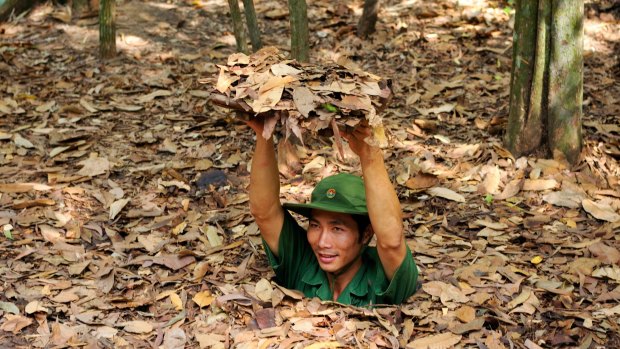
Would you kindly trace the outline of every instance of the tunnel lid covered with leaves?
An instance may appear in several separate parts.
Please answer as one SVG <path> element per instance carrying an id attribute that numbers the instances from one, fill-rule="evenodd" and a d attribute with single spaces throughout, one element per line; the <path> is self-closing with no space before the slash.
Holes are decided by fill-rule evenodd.
<path id="1" fill-rule="evenodd" d="M 391 97 L 390 81 L 360 69 L 356 64 L 346 58 L 337 63 L 307 64 L 288 59 L 274 47 L 266 47 L 249 56 L 239 52 L 229 56 L 227 65 L 219 65 L 219 75 L 215 81 L 210 99 L 213 104 L 237 110 L 254 117 L 265 117 L 265 129 L 263 136 L 268 139 L 274 131 L 276 124 L 280 121 L 286 135 L 294 134 L 303 141 L 303 131 L 309 131 L 313 133 L 326 129 L 333 131 L 338 144 L 340 144 L 339 127 L 353 127 L 363 120 L 367 120 L 373 131 L 373 136 L 367 142 L 380 146 L 387 146 L 387 140 L 380 113 L 387 105 Z"/>

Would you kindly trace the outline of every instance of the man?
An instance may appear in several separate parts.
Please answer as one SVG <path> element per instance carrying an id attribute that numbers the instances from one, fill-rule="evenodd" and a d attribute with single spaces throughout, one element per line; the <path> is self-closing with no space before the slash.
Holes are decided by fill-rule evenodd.
<path id="1" fill-rule="evenodd" d="M 364 180 L 351 174 L 340 174 L 328 177 L 319 182 L 313 192 L 310 204 L 281 204 L 279 198 L 280 186 L 278 169 L 273 139 L 263 139 L 263 122 L 254 118 L 247 123 L 256 133 L 256 146 L 252 162 L 250 178 L 250 208 L 261 233 L 268 258 L 276 274 L 277 281 L 285 287 L 300 290 L 307 296 L 358 306 L 401 303 L 415 292 L 418 272 L 410 250 L 405 242 L 400 204 L 385 167 L 382 150 L 369 145 L 363 140 L 370 136 L 370 129 L 364 121 L 351 132 L 343 134 L 353 152 L 359 156 Z M 306 216 L 309 220 L 307 231 L 300 227 L 287 210 Z M 376 248 L 367 246 L 374 233 L 376 237 Z"/>

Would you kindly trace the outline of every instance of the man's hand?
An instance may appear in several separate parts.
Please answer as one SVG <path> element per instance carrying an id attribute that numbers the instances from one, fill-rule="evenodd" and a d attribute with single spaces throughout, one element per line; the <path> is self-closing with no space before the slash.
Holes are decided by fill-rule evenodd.
<path id="1" fill-rule="evenodd" d="M 352 131 L 341 131 L 341 134 L 347 141 L 351 150 L 357 155 L 359 156 L 361 161 L 363 162 L 373 155 L 381 155 L 381 150 L 377 147 L 369 145 L 365 140 L 372 135 L 372 128 L 368 124 L 367 120 L 362 120 L 359 124 L 354 127 Z"/>
<path id="2" fill-rule="evenodd" d="M 247 120 L 243 120 L 245 124 L 251 128 L 257 135 L 258 136 L 262 136 L 262 135 L 264 128 L 264 120 L 263 118 L 251 117 Z"/>

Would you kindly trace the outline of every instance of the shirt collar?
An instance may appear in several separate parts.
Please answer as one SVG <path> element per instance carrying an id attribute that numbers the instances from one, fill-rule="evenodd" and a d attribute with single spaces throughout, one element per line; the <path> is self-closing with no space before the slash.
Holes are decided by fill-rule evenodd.
<path id="1" fill-rule="evenodd" d="M 367 271 L 367 263 L 363 263 L 351 281 L 343 291 L 339 297 L 338 302 L 346 304 L 352 304 L 351 293 L 358 298 L 366 298 L 369 292 L 369 283 L 372 281 L 366 277 Z M 306 272 L 302 277 L 302 282 L 306 284 L 314 287 L 318 286 L 315 295 L 321 299 L 326 300 L 331 300 L 333 294 L 330 288 L 328 276 L 320 267 L 318 263 L 315 267 L 308 270 Z M 362 260 L 366 259 L 366 248 L 364 248 L 362 252 Z"/>

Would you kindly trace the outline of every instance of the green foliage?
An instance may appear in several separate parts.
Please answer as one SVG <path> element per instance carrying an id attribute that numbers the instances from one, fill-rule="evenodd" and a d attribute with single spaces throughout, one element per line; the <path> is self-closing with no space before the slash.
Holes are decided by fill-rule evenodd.
<path id="1" fill-rule="evenodd" d="M 10 240 L 13 240 L 13 236 L 12 233 L 13 227 L 9 224 L 5 225 L 4 225 L 3 229 L 5 237 Z"/>
<path id="2" fill-rule="evenodd" d="M 335 106 L 329 103 L 326 103 L 322 105 L 324 109 L 330 112 L 338 112 L 338 108 Z"/>
<path id="3" fill-rule="evenodd" d="M 491 205 L 493 202 L 493 196 L 492 194 L 488 194 L 484 197 L 484 201 L 485 201 L 487 205 Z"/>
<path id="4" fill-rule="evenodd" d="M 503 10 L 508 16 L 512 12 L 515 6 L 515 1 L 517 0 L 506 0 L 507 4 L 503 9 Z"/>

